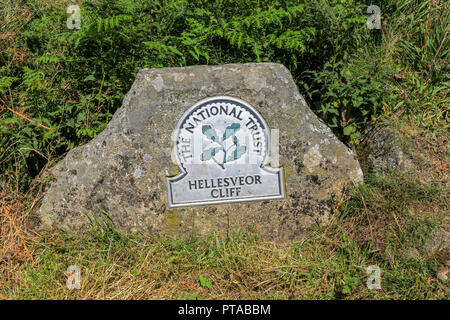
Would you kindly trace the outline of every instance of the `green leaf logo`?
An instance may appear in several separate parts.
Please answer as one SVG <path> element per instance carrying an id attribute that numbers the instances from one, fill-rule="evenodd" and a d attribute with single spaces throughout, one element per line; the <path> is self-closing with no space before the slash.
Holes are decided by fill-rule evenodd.
<path id="1" fill-rule="evenodd" d="M 246 146 L 237 146 L 237 148 L 227 157 L 226 162 L 234 161 L 238 159 L 244 154 L 245 154 L 246 150 Z"/>
<path id="2" fill-rule="evenodd" d="M 215 148 L 211 148 L 203 151 L 201 155 L 201 160 L 204 161 L 205 161 L 209 160 L 217 154 L 217 152 L 221 150 L 220 146 Z"/>
<path id="3" fill-rule="evenodd" d="M 202 133 L 210 140 L 214 142 L 220 141 L 219 140 L 219 138 L 215 130 L 209 125 L 203 125 L 202 128 Z"/>
<path id="4" fill-rule="evenodd" d="M 228 126 L 225 130 L 224 134 L 223 135 L 223 140 L 225 140 L 232 136 L 235 136 L 236 132 L 240 129 L 240 124 L 236 123 L 231 124 L 233 125 Z"/>
<path id="5" fill-rule="evenodd" d="M 247 146 L 240 146 L 238 136 L 237 138 L 236 133 L 240 128 L 240 123 L 233 123 L 226 128 L 223 134 L 221 139 L 214 128 L 210 125 L 202 125 L 202 132 L 206 137 L 209 140 L 218 146 L 208 148 L 202 152 L 201 157 L 201 161 L 207 161 L 211 159 L 219 165 L 223 169 L 225 169 L 224 164 L 233 161 L 237 160 L 245 154 L 247 150 Z M 225 141 L 232 137 L 233 144 L 225 150 Z M 223 156 L 220 160 L 216 159 L 216 155 L 221 152 L 223 152 Z"/>

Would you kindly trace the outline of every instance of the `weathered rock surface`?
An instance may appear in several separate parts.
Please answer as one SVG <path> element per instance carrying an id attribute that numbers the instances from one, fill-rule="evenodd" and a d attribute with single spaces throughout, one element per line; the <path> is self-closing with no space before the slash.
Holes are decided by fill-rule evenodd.
<path id="1" fill-rule="evenodd" d="M 330 195 L 341 192 L 345 186 L 362 181 L 362 172 L 353 152 L 338 140 L 327 126 L 313 114 L 300 94 L 288 70 L 282 65 L 270 63 L 249 63 L 218 66 L 196 66 L 180 68 L 146 69 L 140 71 L 121 108 L 117 111 L 105 130 L 89 143 L 71 150 L 50 172 L 55 177 L 48 187 L 37 215 L 43 228 L 59 227 L 74 232 L 90 229 L 89 216 L 98 219 L 110 219 L 120 230 L 127 231 L 147 230 L 153 234 L 175 236 L 203 235 L 216 231 L 224 235 L 232 228 L 245 228 L 259 233 L 263 238 L 284 242 L 303 238 L 305 228 L 328 221 L 330 212 Z M 166 177 L 178 174 L 180 169 L 170 160 L 173 147 L 171 135 L 183 113 L 200 99 L 221 95 L 226 95 L 242 99 L 254 107 L 263 117 L 270 129 L 280 129 L 280 164 L 284 171 L 286 186 L 286 199 L 276 200 L 168 209 Z"/>
<path id="2" fill-rule="evenodd" d="M 411 165 L 411 161 L 407 154 L 402 150 L 401 134 L 391 126 L 387 124 L 383 124 L 376 127 L 372 127 L 365 131 L 357 152 L 364 170 L 368 172 L 378 172 L 386 170 L 402 169 Z"/>
<path id="3" fill-rule="evenodd" d="M 450 231 L 447 230 L 443 227 L 438 227 L 430 236 L 430 238 L 425 244 L 424 250 L 430 255 L 440 251 L 446 251 L 444 250 L 450 251 Z M 448 224 L 447 227 L 448 229 Z"/>

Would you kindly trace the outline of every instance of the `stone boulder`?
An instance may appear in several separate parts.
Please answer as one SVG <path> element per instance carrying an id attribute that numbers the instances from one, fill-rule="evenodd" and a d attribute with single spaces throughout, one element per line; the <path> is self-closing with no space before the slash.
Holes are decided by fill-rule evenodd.
<path id="1" fill-rule="evenodd" d="M 397 130 L 391 125 L 385 123 L 377 126 L 372 126 L 363 133 L 363 137 L 360 144 L 358 145 L 357 152 L 363 168 L 365 172 L 380 172 L 388 170 L 396 170 L 406 168 L 412 166 L 411 158 L 404 152 L 402 145 L 402 140 L 403 138 L 398 130 Z"/>
<path id="2" fill-rule="evenodd" d="M 362 182 L 362 171 L 354 153 L 336 138 L 332 132 L 309 108 L 297 88 L 288 69 L 282 65 L 271 63 L 249 63 L 217 66 L 195 66 L 179 68 L 144 69 L 139 72 L 121 107 L 114 115 L 107 128 L 88 144 L 75 148 L 50 171 L 53 179 L 48 185 L 40 207 L 36 215 L 42 228 L 62 228 L 72 232 L 82 232 L 91 228 L 92 221 L 107 221 L 120 230 L 127 232 L 145 231 L 155 235 L 182 238 L 194 235 L 205 235 L 215 231 L 224 236 L 232 229 L 243 228 L 256 232 L 265 239 L 284 242 L 302 239 L 307 228 L 325 223 L 330 219 L 331 196 L 342 192 L 344 188 Z M 168 207 L 167 177 L 177 176 L 181 172 L 172 155 L 174 147 L 172 134 L 183 114 L 198 101 L 213 96 L 227 96 L 239 98 L 253 107 L 262 117 L 270 129 L 279 129 L 279 163 L 284 175 L 285 195 L 283 199 L 172 208 Z"/>

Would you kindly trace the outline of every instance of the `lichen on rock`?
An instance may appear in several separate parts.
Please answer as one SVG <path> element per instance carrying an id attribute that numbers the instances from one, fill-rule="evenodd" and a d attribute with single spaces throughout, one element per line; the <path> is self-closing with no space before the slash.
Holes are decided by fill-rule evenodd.
<path id="1" fill-rule="evenodd" d="M 331 131 L 309 108 L 297 88 L 290 73 L 283 65 L 272 63 L 249 63 L 218 66 L 195 66 L 180 68 L 143 69 L 138 74 L 120 109 L 115 113 L 107 128 L 88 144 L 75 148 L 50 171 L 54 178 L 48 186 L 39 210 L 35 213 L 40 219 L 42 228 L 60 227 L 72 232 L 88 230 L 92 220 L 106 219 L 122 231 L 147 231 L 153 234 L 180 237 L 213 233 L 227 234 L 230 228 L 243 228 L 255 231 L 264 238 L 280 242 L 299 240 L 303 237 L 307 228 L 328 221 L 330 213 L 330 195 L 342 192 L 344 187 L 362 181 L 362 172 L 354 153 L 336 138 Z M 172 160 L 173 146 L 172 133 L 184 112 L 197 102 L 205 98 L 224 95 L 238 98 L 247 102 L 258 111 L 271 129 L 279 129 L 279 162 L 284 171 L 286 194 L 285 199 L 181 208 L 168 210 L 168 200 L 166 180 L 167 175 L 175 175 L 180 172 Z"/>

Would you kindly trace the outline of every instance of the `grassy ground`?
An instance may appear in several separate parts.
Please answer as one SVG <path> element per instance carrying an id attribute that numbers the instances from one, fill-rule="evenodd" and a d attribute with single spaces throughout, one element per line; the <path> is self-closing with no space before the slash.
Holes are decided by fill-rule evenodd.
<path id="1" fill-rule="evenodd" d="M 16 254 L 0 264 L 0 298 L 7 299 L 387 299 L 449 299 L 448 280 L 438 279 L 438 273 L 448 272 L 450 256 L 448 249 L 433 249 L 439 230 L 448 229 L 448 190 L 445 180 L 432 179 L 427 182 L 416 180 L 412 173 L 404 171 L 366 176 L 366 183 L 352 192 L 336 213 L 336 218 L 331 224 L 310 231 L 305 241 L 285 247 L 261 240 L 255 235 L 242 231 L 236 231 L 227 239 L 211 236 L 205 239 L 193 239 L 186 241 L 154 238 L 137 234 L 123 235 L 110 228 L 94 228 L 89 235 L 71 235 L 61 232 L 33 234 L 31 229 L 27 233 L 28 245 L 33 261 L 23 248 L 15 248 L 23 254 Z M 366 270 L 369 265 L 377 265 L 381 271 L 381 290 L 369 290 L 366 284 L 368 277 Z M 72 264 L 81 268 L 81 290 L 69 290 L 65 284 L 68 278 L 67 269 Z"/>
<path id="2" fill-rule="evenodd" d="M 364 27 L 365 16 L 355 17 L 355 8 L 366 9 L 357 1 L 310 1 L 305 8 L 307 14 L 287 15 L 281 11 L 274 11 L 268 1 L 254 1 L 266 15 L 261 31 L 232 20 L 263 21 L 260 11 L 251 11 L 245 1 L 234 1 L 242 9 L 218 8 L 211 1 L 206 14 L 177 1 L 178 5 L 163 7 L 164 1 L 150 1 L 102 0 L 98 6 L 83 2 L 83 27 L 78 33 L 66 30 L 66 1 L 5 1 L 0 4 L 0 194 L 0 299 L 366 299 L 448 299 L 450 252 L 442 243 L 445 232 L 450 232 L 448 171 L 450 146 L 448 139 L 449 83 L 449 7 L 445 1 L 377 1 L 383 12 L 383 29 L 369 32 Z M 31 213 L 42 197 L 42 175 L 71 148 L 88 141 L 102 130 L 120 104 L 136 73 L 142 67 L 175 66 L 275 60 L 289 66 L 304 97 L 313 92 L 311 107 L 347 142 L 358 143 L 360 131 L 373 121 L 387 121 L 405 135 L 403 147 L 412 159 L 412 167 L 399 171 L 365 175 L 365 184 L 348 192 L 343 200 L 335 204 L 334 219 L 327 225 L 310 230 L 303 242 L 281 247 L 241 230 L 235 230 L 229 238 L 220 238 L 216 235 L 182 242 L 139 234 L 121 234 L 110 228 L 93 227 L 88 235 L 72 235 L 59 231 L 37 233 L 30 223 Z M 209 27 L 214 15 L 240 30 L 246 38 L 244 44 L 228 35 Z M 381 290 L 368 290 L 366 269 L 372 264 L 381 269 Z M 79 265 L 81 272 L 81 290 L 69 290 L 66 285 L 70 265 Z M 255 50 L 269 42 L 259 36 L 263 33 L 282 40 L 281 36 L 296 35 L 292 40 L 270 45 L 256 55 Z M 299 32 L 302 26 L 314 28 L 317 36 Z M 281 27 L 269 19 L 282 14 Z M 315 71 L 312 81 L 303 71 Z M 185 16 L 197 19 L 183 21 Z"/>

